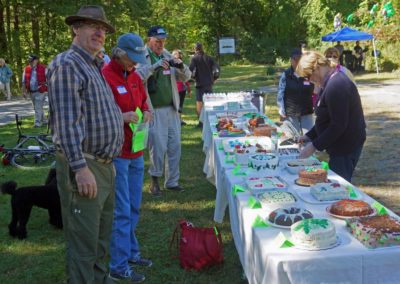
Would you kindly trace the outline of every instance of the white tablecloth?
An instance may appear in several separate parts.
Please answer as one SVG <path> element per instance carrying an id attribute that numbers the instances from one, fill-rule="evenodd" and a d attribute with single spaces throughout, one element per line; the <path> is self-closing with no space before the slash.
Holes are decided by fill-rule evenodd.
<path id="1" fill-rule="evenodd" d="M 340 246 L 331 249 L 318 251 L 307 251 L 296 248 L 278 248 L 273 242 L 281 230 L 288 237 L 290 237 L 290 230 L 280 229 L 274 227 L 262 228 L 252 228 L 253 223 L 257 216 L 266 218 L 270 212 L 267 208 L 257 209 L 251 209 L 247 203 L 251 193 L 245 192 L 232 195 L 232 187 L 236 184 L 243 184 L 243 176 L 233 176 L 232 171 L 234 165 L 225 163 L 225 154 L 222 150 L 217 149 L 223 138 L 216 137 L 211 134 L 212 140 L 208 163 L 209 169 L 212 160 L 214 179 L 217 190 L 214 218 L 215 222 L 222 222 L 226 207 L 229 207 L 230 222 L 236 248 L 245 273 L 249 283 L 294 283 L 298 284 L 305 283 L 400 283 L 400 248 L 396 247 L 371 250 L 366 248 L 347 231 L 344 221 L 330 217 L 325 210 L 327 205 L 305 203 L 296 193 L 310 189 L 295 185 L 294 181 L 297 176 L 291 174 L 282 168 L 277 172 L 289 185 L 289 190 L 298 197 L 298 205 L 308 208 L 317 217 L 329 218 L 335 225 L 340 241 Z M 346 185 L 345 180 L 330 171 L 328 177 Z M 375 200 L 358 190 L 364 200 L 371 203 Z"/>

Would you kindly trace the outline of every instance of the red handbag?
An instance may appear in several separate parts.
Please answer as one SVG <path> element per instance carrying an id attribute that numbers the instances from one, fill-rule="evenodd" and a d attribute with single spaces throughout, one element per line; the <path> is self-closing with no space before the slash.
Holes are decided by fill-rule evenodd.
<path id="1" fill-rule="evenodd" d="M 170 252 L 175 240 L 177 251 L 179 249 L 179 259 L 181 267 L 187 270 L 193 269 L 197 270 L 214 265 L 219 264 L 223 262 L 223 247 L 221 234 L 217 227 L 207 228 L 197 228 L 193 226 L 193 224 L 185 220 L 181 220 L 176 227 L 170 243 Z M 179 228 L 180 230 L 180 237 L 179 234 Z"/>

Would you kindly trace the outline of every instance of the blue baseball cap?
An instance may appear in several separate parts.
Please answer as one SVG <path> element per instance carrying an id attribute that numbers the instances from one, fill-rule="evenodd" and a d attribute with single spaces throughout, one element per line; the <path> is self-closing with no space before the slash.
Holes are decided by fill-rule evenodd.
<path id="1" fill-rule="evenodd" d="M 143 64 L 147 64 L 146 58 L 145 55 L 145 49 L 144 43 L 141 37 L 138 35 L 134 33 L 126 33 L 119 37 L 117 43 L 117 47 L 125 51 L 128 55 L 129 59 L 137 63 Z"/>
<path id="2" fill-rule="evenodd" d="M 148 37 L 155 37 L 159 39 L 163 39 L 167 37 L 167 34 L 165 30 L 162 26 L 152 26 L 148 31 Z"/>

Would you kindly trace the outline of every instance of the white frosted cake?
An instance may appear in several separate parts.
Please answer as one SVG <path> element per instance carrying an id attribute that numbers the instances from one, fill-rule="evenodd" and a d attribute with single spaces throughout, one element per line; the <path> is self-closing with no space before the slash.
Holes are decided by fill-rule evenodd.
<path id="1" fill-rule="evenodd" d="M 253 170 L 257 171 L 270 170 L 274 170 L 276 169 L 278 165 L 279 159 L 278 155 L 277 155 L 273 153 L 267 153 L 263 154 L 258 154 L 252 155 L 249 157 L 248 166 L 250 168 Z"/>
<path id="2" fill-rule="evenodd" d="M 320 163 L 317 159 L 311 158 L 313 159 L 300 159 L 288 160 L 286 163 L 286 167 L 289 172 L 293 174 L 298 174 L 299 171 L 304 169 L 306 167 L 316 167 L 321 166 L 321 161 Z"/>
<path id="3" fill-rule="evenodd" d="M 336 200 L 347 199 L 349 198 L 349 194 L 348 190 L 338 183 L 317 183 L 310 188 L 310 192 L 312 196 L 316 199 L 320 201 L 331 201 Z"/>
<path id="4" fill-rule="evenodd" d="M 252 193 L 256 193 L 275 189 L 284 189 L 288 186 L 287 185 L 282 179 L 276 176 L 269 176 L 265 177 L 253 177 L 247 178 L 246 182 L 247 186 Z"/>
<path id="5" fill-rule="evenodd" d="M 262 205 L 265 206 L 272 208 L 277 207 L 285 207 L 295 203 L 297 201 L 294 195 L 291 192 L 272 190 L 274 191 L 270 191 L 259 194 L 258 197 L 259 200 Z"/>
<path id="6" fill-rule="evenodd" d="M 263 146 L 257 143 L 258 144 L 250 144 L 236 145 L 234 149 L 234 153 L 235 159 L 236 164 L 246 165 L 247 167 L 249 160 L 250 156 L 254 155 L 256 153 L 265 153 L 267 152 Z"/>
<path id="7" fill-rule="evenodd" d="M 323 249 L 331 247 L 335 245 L 337 241 L 335 225 L 327 219 L 319 219 L 313 218 L 311 219 L 305 219 L 300 221 L 296 223 L 291 226 L 291 230 L 292 242 L 297 246 L 301 248 L 310 249 Z"/>
<path id="8" fill-rule="evenodd" d="M 280 159 L 285 159 L 285 160 L 289 159 L 290 160 L 297 159 L 300 154 L 300 153 L 299 149 L 295 148 L 279 148 L 278 150 Z"/>

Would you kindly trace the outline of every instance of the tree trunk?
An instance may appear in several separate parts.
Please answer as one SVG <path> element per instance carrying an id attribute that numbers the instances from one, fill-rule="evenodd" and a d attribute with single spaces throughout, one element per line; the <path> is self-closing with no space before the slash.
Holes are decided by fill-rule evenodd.
<path id="1" fill-rule="evenodd" d="M 11 41 L 12 43 L 11 30 L 11 16 L 10 5 L 10 1 L 8 0 L 5 1 L 6 17 L 6 30 L 8 46 L 7 45 L 8 49 L 7 53 L 8 55 L 8 60 L 10 61 L 14 59 L 13 56 L 13 51 Z"/>
<path id="2" fill-rule="evenodd" d="M 31 21 L 32 27 L 32 38 L 34 46 L 33 47 L 35 54 L 37 54 L 40 58 L 40 27 L 38 13 L 38 9 L 36 8 L 34 8 L 32 12 L 32 17 Z"/>
<path id="3" fill-rule="evenodd" d="M 21 84 L 19 84 L 22 74 L 22 70 L 23 68 L 21 56 L 20 32 L 19 19 L 19 5 L 17 1 L 14 1 L 13 5 L 14 19 L 14 30 L 12 34 L 13 40 L 13 42 L 14 56 L 16 67 L 15 69 L 16 79 L 18 86 Z"/>
<path id="4" fill-rule="evenodd" d="M 4 6 L 3 1 L 0 1 L 0 53 L 3 56 L 7 54 L 7 40 L 4 23 Z"/>

